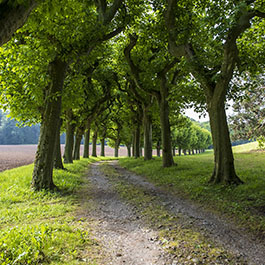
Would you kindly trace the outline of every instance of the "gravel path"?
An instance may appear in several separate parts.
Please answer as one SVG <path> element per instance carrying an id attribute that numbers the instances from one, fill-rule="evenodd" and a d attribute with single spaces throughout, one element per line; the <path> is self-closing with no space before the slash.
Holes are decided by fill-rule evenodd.
<path id="1" fill-rule="evenodd" d="M 99 168 L 99 163 L 92 164 L 89 178 L 92 186 L 88 190 L 82 189 L 83 205 L 92 204 L 97 206 L 92 212 L 88 211 L 84 214 L 91 217 L 97 223 L 96 231 L 94 235 L 97 241 L 100 241 L 103 245 L 106 252 L 107 252 L 104 264 L 111 264 L 118 265 L 122 264 L 131 265 L 161 265 L 172 264 L 173 258 L 166 253 L 155 239 L 158 236 L 156 232 L 145 227 L 144 223 L 139 218 L 134 210 L 135 209 L 122 201 L 114 190 L 112 186 Z M 89 201 L 87 201 L 87 197 L 91 197 Z"/>
<path id="2" fill-rule="evenodd" d="M 102 243 L 107 254 L 103 264 L 114 264 L 157 265 L 175 264 L 173 257 L 166 253 L 157 240 L 157 232 L 147 227 L 138 215 L 136 209 L 132 206 L 124 202 L 115 191 L 108 179 L 100 170 L 99 163 L 93 163 L 89 175 L 90 187 L 81 191 L 83 199 L 83 207 L 87 204 L 94 205 L 93 209 L 89 208 L 82 215 L 93 219 L 97 225 L 95 228 L 95 236 L 96 240 Z M 248 260 L 248 264 L 265 265 L 265 244 L 252 237 L 225 220 L 212 214 L 193 204 L 189 201 L 176 197 L 166 192 L 150 183 L 143 177 L 135 174 L 119 166 L 117 161 L 111 161 L 107 163 L 113 167 L 122 179 L 127 181 L 131 184 L 144 188 L 145 192 L 156 196 L 158 202 L 165 207 L 171 214 L 176 215 L 182 214 L 185 222 L 192 224 L 196 229 L 211 239 L 215 243 L 223 246 L 226 250 L 231 251 L 237 255 L 243 257 Z"/>

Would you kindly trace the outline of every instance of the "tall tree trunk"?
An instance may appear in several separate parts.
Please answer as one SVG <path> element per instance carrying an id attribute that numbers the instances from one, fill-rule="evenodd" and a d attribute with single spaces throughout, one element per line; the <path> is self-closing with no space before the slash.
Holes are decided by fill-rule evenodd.
<path id="1" fill-rule="evenodd" d="M 92 155 L 93 157 L 97 157 L 97 131 L 95 131 L 92 138 Z"/>
<path id="2" fill-rule="evenodd" d="M 57 130 L 56 135 L 55 149 L 54 166 L 55 169 L 64 169 L 63 163 L 62 160 L 61 150 L 60 137 L 60 133 L 61 121 L 60 123 Z"/>
<path id="3" fill-rule="evenodd" d="M 119 156 L 119 150 L 120 142 L 120 138 L 119 135 L 115 142 L 115 152 L 114 156 L 117 157 Z"/>
<path id="4" fill-rule="evenodd" d="M 134 145 L 135 152 L 134 156 L 135 158 L 139 158 L 140 156 L 140 126 L 138 123 L 137 126 L 135 130 Z"/>
<path id="5" fill-rule="evenodd" d="M 83 158 L 89 158 L 89 150 L 90 134 L 90 121 L 88 121 L 86 127 L 84 139 L 84 149 Z"/>
<path id="6" fill-rule="evenodd" d="M 66 140 L 64 152 L 64 163 L 73 163 L 73 155 L 74 137 L 75 125 L 73 119 L 74 118 L 72 110 L 68 110 L 67 112 L 66 131 Z"/>
<path id="7" fill-rule="evenodd" d="M 152 158 L 152 119 L 150 114 L 146 107 L 144 107 L 143 112 L 143 118 L 144 136 L 144 160 L 151 160 Z"/>
<path id="8" fill-rule="evenodd" d="M 33 173 L 32 180 L 32 186 L 35 190 L 48 189 L 54 189 L 55 187 L 53 180 L 53 169 L 55 149 L 56 136 L 59 129 L 61 108 L 61 102 L 63 86 L 67 64 L 60 59 L 56 58 L 50 65 L 52 83 L 49 88 L 46 92 L 45 98 L 46 102 L 41 124 L 40 134 L 38 146 L 35 160 Z"/>
<path id="9" fill-rule="evenodd" d="M 223 99 L 218 100 L 217 102 L 212 99 L 211 104 L 208 104 L 208 110 L 210 119 L 210 123 L 212 135 L 214 150 L 214 162 L 215 164 L 212 176 L 211 175 L 210 182 L 213 183 L 236 184 L 243 183 L 236 174 L 234 166 L 234 161 L 231 144 L 227 122 L 224 103 Z"/>
<path id="10" fill-rule="evenodd" d="M 74 149 L 73 159 L 76 160 L 80 160 L 80 147 L 84 131 L 84 129 L 79 127 L 80 128 L 77 128 L 76 134 L 75 138 Z"/>
<path id="11" fill-rule="evenodd" d="M 161 150 L 160 141 L 157 141 L 156 149 L 157 153 L 157 157 L 160 157 L 162 155 L 160 154 Z"/>
<path id="12" fill-rule="evenodd" d="M 161 100 L 159 100 L 160 114 L 161 133 L 162 145 L 162 153 L 163 167 L 169 167 L 174 165 L 173 155 L 172 154 L 171 135 L 169 119 L 169 107 L 167 99 L 168 93 L 168 91 L 164 91 L 167 89 L 165 87 L 164 90 L 160 89 L 161 93 Z"/>
<path id="13" fill-rule="evenodd" d="M 105 157 L 105 138 L 101 138 L 100 140 L 101 144 L 101 154 L 100 155 L 104 157 Z"/>
<path id="14" fill-rule="evenodd" d="M 180 146 L 178 149 L 178 153 L 180 157 L 181 156 L 181 152 L 182 150 Z"/>

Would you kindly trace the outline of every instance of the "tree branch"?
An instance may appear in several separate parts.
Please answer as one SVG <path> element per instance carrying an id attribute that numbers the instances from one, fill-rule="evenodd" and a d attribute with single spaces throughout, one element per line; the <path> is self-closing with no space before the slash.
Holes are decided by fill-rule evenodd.
<path id="1" fill-rule="evenodd" d="M 13 5 L 8 3 L 10 2 L 6 0 L 1 2 L 0 7 L 0 46 L 9 41 L 15 31 L 22 26 L 23 26 L 28 17 L 31 12 L 38 4 L 36 1 L 32 0 L 27 4 L 21 4 L 17 6 L 11 6 Z"/>

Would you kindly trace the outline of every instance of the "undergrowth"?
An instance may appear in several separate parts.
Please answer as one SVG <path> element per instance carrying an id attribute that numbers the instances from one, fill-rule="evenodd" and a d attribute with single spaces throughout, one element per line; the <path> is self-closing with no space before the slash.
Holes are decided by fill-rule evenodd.
<path id="1" fill-rule="evenodd" d="M 177 165 L 170 168 L 162 168 L 162 159 L 156 158 L 150 161 L 145 161 L 142 159 L 120 159 L 120 164 L 128 169 L 145 176 L 148 180 L 159 186 L 171 192 L 195 201 L 218 214 L 225 215 L 239 225 L 254 233 L 261 239 L 265 239 L 265 171 L 264 167 L 265 161 L 265 153 L 249 153 L 235 154 L 235 162 L 237 174 L 244 182 L 244 184 L 237 186 L 209 185 L 208 181 L 213 169 L 213 155 L 211 153 L 199 155 L 176 157 L 175 161 Z"/>

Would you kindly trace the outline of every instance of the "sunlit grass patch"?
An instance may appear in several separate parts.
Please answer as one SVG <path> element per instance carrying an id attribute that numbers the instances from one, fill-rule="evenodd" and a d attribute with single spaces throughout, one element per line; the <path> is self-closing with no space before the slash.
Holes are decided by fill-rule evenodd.
<path id="1" fill-rule="evenodd" d="M 228 217 L 232 219 L 237 223 L 257 234 L 261 238 L 265 238 L 265 171 L 264 167 L 265 161 L 265 153 L 235 153 L 235 165 L 238 176 L 244 181 L 243 185 L 236 186 L 210 185 L 208 181 L 211 175 L 213 168 L 213 155 L 209 153 L 199 155 L 175 157 L 176 164 L 178 165 L 170 168 L 162 168 L 162 160 L 157 158 L 151 161 L 145 161 L 142 159 L 123 159 L 119 160 L 121 165 L 139 174 L 146 176 L 147 179 L 157 185 L 163 187 L 171 192 L 196 201 L 220 215 L 224 214 Z"/>
<path id="2" fill-rule="evenodd" d="M 65 165 L 66 170 L 54 170 L 54 181 L 60 190 L 55 192 L 44 191 L 34 192 L 31 188 L 31 182 L 33 165 L 30 165 L 6 171 L 0 173 L 0 225 L 1 229 L 0 236 L 0 264 L 96 264 L 93 260 L 93 255 L 89 255 L 95 247 L 93 242 L 87 229 L 89 225 L 85 222 L 81 223 L 74 217 L 78 206 L 76 194 L 77 189 L 81 186 L 84 181 L 82 177 L 88 169 L 90 163 L 101 160 L 101 158 L 95 158 L 91 159 L 82 159 L 71 164 Z M 85 248 L 87 254 L 83 253 Z"/>

